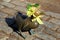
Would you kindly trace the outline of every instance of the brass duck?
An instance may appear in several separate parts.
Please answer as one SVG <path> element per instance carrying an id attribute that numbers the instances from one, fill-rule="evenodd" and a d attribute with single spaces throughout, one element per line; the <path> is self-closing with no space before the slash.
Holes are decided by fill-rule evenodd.
<path id="1" fill-rule="evenodd" d="M 26 30 L 27 31 L 31 29 L 34 29 L 38 27 L 38 23 L 36 22 L 32 22 L 31 19 L 33 18 L 29 17 L 28 17 L 24 19 L 22 16 L 18 15 L 16 17 L 16 23 L 20 31 L 21 30 Z"/>

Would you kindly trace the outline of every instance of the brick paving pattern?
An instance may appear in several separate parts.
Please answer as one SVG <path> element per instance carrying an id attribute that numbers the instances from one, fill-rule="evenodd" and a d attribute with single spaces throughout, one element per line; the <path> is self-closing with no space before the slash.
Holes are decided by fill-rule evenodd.
<path id="1" fill-rule="evenodd" d="M 35 0 L 0 0 L 0 40 L 60 40 L 60 1 L 58 0 L 43 0 L 39 1 Z M 24 35 L 27 35 L 27 38 L 25 39 L 22 38 L 18 33 L 14 32 L 14 30 L 10 27 L 9 26 L 6 22 L 6 18 L 11 18 L 15 17 L 18 11 L 24 14 L 26 13 L 26 5 L 29 3 L 38 3 L 42 5 L 42 10 L 44 10 L 45 14 L 44 13 L 44 17 L 40 18 L 43 20 L 44 24 L 45 25 L 39 25 L 39 27 L 35 29 L 31 29 L 36 33 L 32 35 L 30 35 L 26 32 L 21 33 Z M 12 21 L 11 25 L 13 23 Z M 13 21 L 14 21 L 14 20 L 13 19 Z"/>

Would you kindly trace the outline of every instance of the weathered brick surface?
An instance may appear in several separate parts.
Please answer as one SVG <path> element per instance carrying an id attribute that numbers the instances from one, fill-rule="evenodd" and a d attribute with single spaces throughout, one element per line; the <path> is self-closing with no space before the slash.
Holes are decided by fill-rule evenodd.
<path id="1" fill-rule="evenodd" d="M 20 1 L 22 0 L 16 1 L 18 0 L 12 0 L 11 3 L 16 5 L 26 7 L 27 3 L 26 1 Z"/>
<path id="2" fill-rule="evenodd" d="M 7 40 L 25 40 L 15 32 L 13 32 L 13 34 L 12 32 Z"/>
<path id="3" fill-rule="evenodd" d="M 41 19 L 47 21 L 52 17 L 44 15 Z"/>
<path id="4" fill-rule="evenodd" d="M 12 0 L 2 0 L 5 2 L 10 2 Z"/>
<path id="5" fill-rule="evenodd" d="M 0 9 L 4 8 L 4 6 L 0 5 Z"/>
<path id="6" fill-rule="evenodd" d="M 54 18 L 60 19 L 60 14 L 58 13 L 51 12 L 47 11 L 49 12 L 45 12 L 45 14 L 51 16 L 52 17 L 56 17 Z"/>
<path id="7" fill-rule="evenodd" d="M 16 5 L 6 2 L 0 2 L 0 4 L 10 8 L 14 8 L 15 6 Z"/>
<path id="8" fill-rule="evenodd" d="M 60 13 L 60 0 L 27 0 L 27 1 L 36 3 L 40 3 L 42 5 L 42 9 L 47 10 L 54 12 L 56 12 Z"/>
<path id="9" fill-rule="evenodd" d="M 57 30 L 57 32 L 59 32 L 60 34 L 60 26 Z"/>
<path id="10" fill-rule="evenodd" d="M 8 14 L 1 12 L 0 13 L 0 18 L 4 18 L 8 17 Z"/>
<path id="11" fill-rule="evenodd" d="M 57 39 L 52 36 L 41 32 L 38 34 L 39 37 L 45 40 L 55 40 Z"/>
<path id="12" fill-rule="evenodd" d="M 0 18 L 0 32 L 1 30 L 7 34 L 9 34 L 13 32 L 12 27 L 11 29 L 5 21 L 5 19 Z"/>
<path id="13" fill-rule="evenodd" d="M 24 1 L 18 0 L 0 0 L 0 36 L 1 34 L 0 39 L 3 40 L 24 40 L 22 37 L 15 32 L 14 33 L 13 29 L 8 26 L 5 19 L 7 16 L 7 18 L 11 18 L 15 16 L 16 15 L 18 11 L 23 13 L 24 15 L 26 12 L 26 8 L 27 4 L 32 2 L 41 4 L 42 8 L 43 9 L 44 9 L 45 14 L 41 19 L 43 20 L 44 24 L 43 25 L 39 25 L 39 27 L 35 29 L 31 29 L 35 32 L 36 35 L 32 34 L 34 35 L 30 35 L 26 32 L 22 32 L 23 35 L 25 35 L 26 33 L 27 37 L 25 40 L 29 40 L 27 39 L 33 40 L 60 40 L 60 13 L 59 15 L 60 11 L 60 1 L 58 0 L 22 0 Z M 7 36 L 8 33 L 9 36 Z M 46 10 L 47 10 L 47 11 L 46 12 Z M 55 13 L 56 12 L 58 13 Z M 36 38 L 37 39 L 35 39 L 35 38 Z"/>
<path id="14" fill-rule="evenodd" d="M 24 40 L 29 40 L 27 39 L 32 40 L 44 40 L 40 38 L 35 34 L 30 36 L 29 36 Z"/>
<path id="15" fill-rule="evenodd" d="M 16 11 L 16 10 L 8 8 L 4 8 L 2 9 L 1 10 L 1 11 L 6 13 L 10 15 L 15 15 Z"/>
<path id="16" fill-rule="evenodd" d="M 45 26 L 52 29 L 53 30 L 57 30 L 55 29 L 59 28 L 59 26 L 55 24 L 45 21 L 43 21 Z"/>
<path id="17" fill-rule="evenodd" d="M 20 6 L 16 6 L 14 9 L 23 13 L 26 13 L 26 8 Z"/>
<path id="18" fill-rule="evenodd" d="M 44 31 L 49 34 L 57 38 L 60 38 L 60 33 L 58 33 L 54 31 L 49 29 L 50 28 L 45 28 L 45 30 Z"/>
<path id="19" fill-rule="evenodd" d="M 0 40 L 7 40 L 8 37 L 5 33 L 0 31 Z"/>
<path id="20" fill-rule="evenodd" d="M 60 20 L 52 18 L 50 18 L 52 19 L 48 21 L 54 23 L 56 23 L 54 24 L 60 25 Z"/>

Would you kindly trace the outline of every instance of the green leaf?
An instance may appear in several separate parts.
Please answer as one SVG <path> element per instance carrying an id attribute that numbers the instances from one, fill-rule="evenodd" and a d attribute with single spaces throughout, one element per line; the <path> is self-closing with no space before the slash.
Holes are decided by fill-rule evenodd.
<path id="1" fill-rule="evenodd" d="M 29 4 L 27 6 L 27 10 L 29 10 L 32 6 L 33 5 Z"/>
<path id="2" fill-rule="evenodd" d="M 40 6 L 38 5 L 40 4 L 36 4 L 32 6 L 37 7 Z"/>

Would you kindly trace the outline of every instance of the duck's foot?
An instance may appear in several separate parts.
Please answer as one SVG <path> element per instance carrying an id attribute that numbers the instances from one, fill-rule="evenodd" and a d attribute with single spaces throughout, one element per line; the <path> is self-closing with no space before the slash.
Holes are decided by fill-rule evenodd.
<path id="1" fill-rule="evenodd" d="M 26 37 L 26 35 L 22 34 L 22 32 L 21 31 L 17 31 L 18 34 L 25 39 Z"/>
<path id="2" fill-rule="evenodd" d="M 36 33 L 32 30 L 29 30 L 29 34 L 32 35 Z"/>

